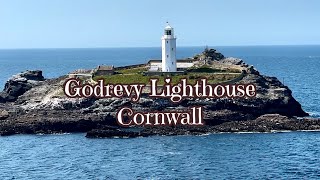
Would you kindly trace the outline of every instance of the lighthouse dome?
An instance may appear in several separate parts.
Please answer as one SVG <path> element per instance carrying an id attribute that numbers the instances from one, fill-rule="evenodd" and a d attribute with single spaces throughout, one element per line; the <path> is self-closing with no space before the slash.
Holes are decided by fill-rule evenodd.
<path id="1" fill-rule="evenodd" d="M 170 30 L 173 29 L 168 23 L 167 26 L 165 28 L 166 30 Z"/>

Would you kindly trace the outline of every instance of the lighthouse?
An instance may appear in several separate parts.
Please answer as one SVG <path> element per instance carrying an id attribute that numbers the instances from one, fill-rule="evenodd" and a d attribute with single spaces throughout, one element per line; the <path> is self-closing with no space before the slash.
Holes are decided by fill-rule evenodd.
<path id="1" fill-rule="evenodd" d="M 164 30 L 164 34 L 162 37 L 162 72 L 175 72 L 177 71 L 176 54 L 176 38 L 174 35 L 174 29 L 167 23 L 167 24 Z"/>

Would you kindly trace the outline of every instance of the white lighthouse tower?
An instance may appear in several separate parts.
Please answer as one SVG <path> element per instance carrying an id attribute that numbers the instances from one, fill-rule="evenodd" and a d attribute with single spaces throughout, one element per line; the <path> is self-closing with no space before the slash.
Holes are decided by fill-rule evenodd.
<path id="1" fill-rule="evenodd" d="M 176 38 L 174 35 L 174 29 L 167 23 L 167 25 L 164 30 L 164 34 L 162 37 L 162 72 L 175 72 L 177 71 L 176 54 Z"/>

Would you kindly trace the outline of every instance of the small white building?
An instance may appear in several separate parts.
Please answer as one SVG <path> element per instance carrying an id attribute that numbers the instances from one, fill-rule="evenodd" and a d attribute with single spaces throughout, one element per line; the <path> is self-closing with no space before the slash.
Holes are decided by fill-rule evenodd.
<path id="1" fill-rule="evenodd" d="M 176 38 L 174 35 L 174 30 L 167 22 L 167 25 L 164 30 L 164 34 L 162 37 L 162 72 L 175 72 L 177 71 L 176 52 Z"/>
<path id="2" fill-rule="evenodd" d="M 191 67 L 195 65 L 195 62 L 198 60 L 192 59 L 177 59 L 176 61 L 176 65 L 177 71 L 182 71 Z M 153 72 L 162 70 L 162 67 L 163 61 L 159 59 L 153 59 L 149 60 L 147 64 L 148 64 L 150 68 L 149 71 L 153 71 Z"/>

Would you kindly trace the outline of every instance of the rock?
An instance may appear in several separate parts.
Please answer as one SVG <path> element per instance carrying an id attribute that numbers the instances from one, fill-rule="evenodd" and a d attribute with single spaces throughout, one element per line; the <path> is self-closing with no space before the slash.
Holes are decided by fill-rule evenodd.
<path id="1" fill-rule="evenodd" d="M 277 78 L 273 77 L 264 76 L 257 74 L 248 74 L 240 81 L 237 83 L 244 84 L 252 84 L 256 85 L 257 90 L 257 94 L 255 98 L 245 99 L 239 99 L 233 102 L 237 108 L 243 108 L 242 111 L 247 112 L 251 111 L 254 114 L 259 116 L 265 114 L 279 114 L 291 117 L 292 116 L 296 116 L 300 117 L 309 116 L 302 108 L 300 103 L 295 100 L 290 89 L 282 84 Z"/>
<path id="2" fill-rule="evenodd" d="M 16 99 L 16 97 L 12 96 L 5 92 L 0 92 L 0 103 L 10 102 L 14 102 Z"/>
<path id="3" fill-rule="evenodd" d="M 221 60 L 220 61 L 220 62 L 228 65 L 245 65 L 245 64 L 242 59 L 230 57 L 226 58 L 225 58 Z"/>
<path id="4" fill-rule="evenodd" d="M 42 101 L 39 103 L 35 103 L 31 105 L 24 105 L 20 107 L 23 107 L 25 109 L 45 109 L 50 110 L 48 109 L 55 110 L 73 110 L 86 108 L 92 106 L 95 100 L 94 98 L 72 98 L 74 99 L 68 98 L 54 97 L 47 100 L 43 101 Z"/>
<path id="5" fill-rule="evenodd" d="M 192 58 L 195 59 L 199 60 L 199 62 L 204 62 L 199 64 L 209 64 L 214 60 L 218 60 L 218 61 L 223 59 L 225 58 L 223 54 L 222 54 L 216 50 L 215 49 L 211 49 L 205 48 L 205 49 L 202 53 L 197 55 Z"/>
<path id="6" fill-rule="evenodd" d="M 203 54 L 208 58 L 212 60 L 221 60 L 225 58 L 224 55 L 221 54 L 221 53 L 214 49 L 208 49 L 206 48 Z"/>
<path id="7" fill-rule="evenodd" d="M 1 131 L 0 129 L 0 136 L 8 136 L 16 134 L 17 133 L 13 130 L 11 129 L 9 130 L 5 130 Z"/>
<path id="8" fill-rule="evenodd" d="M 259 75 L 259 73 L 253 66 L 249 66 L 246 71 L 247 74 L 252 74 Z"/>
<path id="9" fill-rule="evenodd" d="M 100 127 L 102 128 L 92 130 L 87 132 L 86 137 L 89 138 L 124 138 L 145 137 L 157 135 L 163 136 L 184 135 L 199 135 L 210 132 L 210 130 L 208 126 L 200 127 L 194 127 L 178 126 L 172 127 L 168 126 L 160 127 L 146 127 L 138 129 L 130 128 L 118 128 L 107 126 Z"/>
<path id="10" fill-rule="evenodd" d="M 286 131 L 291 130 L 289 131 L 304 130 L 320 130 L 320 120 L 318 119 L 303 119 L 291 118 L 277 114 L 265 114 L 253 120 L 243 121 L 239 121 L 227 122 L 213 127 L 212 130 L 218 132 L 263 132 L 282 131 Z"/>
<path id="11" fill-rule="evenodd" d="M 3 120 L 8 118 L 9 117 L 9 113 L 5 110 L 0 110 L 0 120 Z"/>
<path id="12" fill-rule="evenodd" d="M 26 71 L 21 73 L 15 76 L 18 78 L 24 78 L 28 81 L 43 81 L 44 79 L 43 74 L 42 76 L 42 71 L 40 70 L 34 70 L 30 71 L 28 70 Z"/>
<path id="13" fill-rule="evenodd" d="M 44 80 L 44 78 L 42 75 L 42 71 L 38 70 L 34 70 L 36 71 L 26 71 L 15 75 L 6 82 L 4 89 L 0 94 L 0 103 L 8 102 L 12 102 L 16 100 L 17 100 L 18 97 L 22 95 L 33 87 L 39 84 L 39 82 Z"/>

